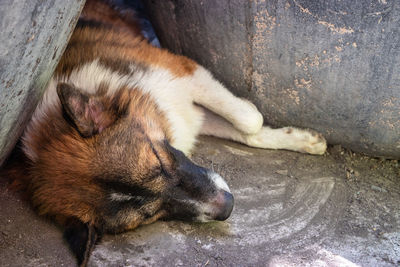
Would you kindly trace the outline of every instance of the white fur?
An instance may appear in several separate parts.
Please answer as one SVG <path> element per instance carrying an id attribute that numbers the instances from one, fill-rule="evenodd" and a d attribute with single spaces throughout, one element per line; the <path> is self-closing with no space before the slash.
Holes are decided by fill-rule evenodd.
<path id="1" fill-rule="evenodd" d="M 208 174 L 208 176 L 210 179 L 215 185 L 218 189 L 221 189 L 230 193 L 230 190 L 225 180 L 218 174 L 210 171 Z"/>
<path id="2" fill-rule="evenodd" d="M 310 131 L 301 129 L 286 127 L 287 128 L 272 129 L 268 127 L 264 127 L 257 134 L 244 136 L 244 143 L 248 144 L 249 146 L 261 148 L 278 149 L 284 149 L 308 153 L 313 154 L 323 154 L 326 150 L 327 147 L 326 142 L 322 137 L 317 134 Z"/>
<path id="3" fill-rule="evenodd" d="M 37 156 L 36 152 L 31 148 L 35 145 L 33 143 L 34 141 L 33 136 L 35 133 L 37 128 L 42 121 L 47 119 L 47 114 L 49 110 L 56 109 L 60 106 L 60 102 L 55 89 L 57 84 L 57 82 L 53 77 L 49 82 L 46 90 L 41 100 L 35 110 L 30 121 L 25 129 L 22 137 L 23 147 L 24 152 L 30 160 L 35 161 L 37 160 Z"/>
<path id="4" fill-rule="evenodd" d="M 235 128 L 244 133 L 249 134 L 255 134 L 260 130 L 263 124 L 263 119 L 262 115 L 252 103 L 246 100 L 236 97 L 219 82 L 215 80 L 207 70 L 199 66 L 193 75 L 193 80 L 194 82 L 192 86 L 193 96 L 194 101 L 229 121 Z"/>

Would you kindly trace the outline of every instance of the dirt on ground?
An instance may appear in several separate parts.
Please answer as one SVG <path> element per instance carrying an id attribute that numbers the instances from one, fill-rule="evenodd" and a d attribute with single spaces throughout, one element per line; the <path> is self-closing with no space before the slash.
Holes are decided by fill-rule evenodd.
<path id="1" fill-rule="evenodd" d="M 350 152 L 338 146 L 330 147 L 325 156 L 313 156 L 294 152 L 253 149 L 235 143 L 212 138 L 202 138 L 192 158 L 197 163 L 221 174 L 227 181 L 235 197 L 235 207 L 231 216 L 227 221 L 201 224 L 172 221 L 161 221 L 124 234 L 105 236 L 93 253 L 88 266 L 400 266 L 400 172 L 399 161 L 372 158 Z M 62 239 L 62 230 L 46 219 L 36 215 L 28 203 L 17 194 L 7 189 L 7 177 L 0 177 L 0 266 L 74 266 L 76 262 Z"/>

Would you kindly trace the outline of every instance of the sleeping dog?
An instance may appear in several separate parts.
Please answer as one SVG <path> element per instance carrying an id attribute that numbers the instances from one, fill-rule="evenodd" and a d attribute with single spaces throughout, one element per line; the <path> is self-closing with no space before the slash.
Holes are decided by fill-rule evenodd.
<path id="1" fill-rule="evenodd" d="M 263 126 L 263 117 L 252 103 L 234 96 L 205 69 L 192 60 L 152 46 L 143 37 L 133 15 L 119 12 L 105 2 L 87 1 L 77 26 L 49 84 L 22 137 L 22 160 L 14 163 L 15 180 L 24 187 L 39 214 L 50 216 L 65 227 L 65 237 L 76 257 L 80 266 L 85 266 L 94 246 L 104 233 L 117 233 L 134 229 L 140 225 L 151 223 L 162 218 L 179 219 L 195 221 L 226 220 L 233 209 L 233 197 L 226 182 L 217 173 L 194 164 L 187 156 L 193 148 L 198 135 L 203 134 L 233 140 L 255 148 L 284 149 L 314 154 L 323 154 L 326 149 L 326 140 L 315 132 L 290 127 L 275 129 Z"/>

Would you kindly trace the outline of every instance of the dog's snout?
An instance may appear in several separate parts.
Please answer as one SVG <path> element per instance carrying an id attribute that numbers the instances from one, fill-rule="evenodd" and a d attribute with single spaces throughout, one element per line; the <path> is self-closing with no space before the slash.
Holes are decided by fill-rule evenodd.
<path id="1" fill-rule="evenodd" d="M 212 219 L 220 221 L 223 221 L 227 219 L 230 215 L 233 209 L 234 203 L 234 199 L 232 194 L 228 192 L 223 190 L 224 191 L 219 192 L 217 196 L 213 202 L 213 210 L 214 210 L 213 214 L 211 214 Z"/>

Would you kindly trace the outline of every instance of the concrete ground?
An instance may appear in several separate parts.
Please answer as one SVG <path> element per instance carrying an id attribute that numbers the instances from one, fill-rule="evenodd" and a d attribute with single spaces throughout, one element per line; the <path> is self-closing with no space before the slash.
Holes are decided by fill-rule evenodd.
<path id="1" fill-rule="evenodd" d="M 225 222 L 216 222 L 204 224 L 192 224 L 174 221 L 154 223 L 131 232 L 114 236 L 106 236 L 93 252 L 89 266 L 358 266 L 400 266 L 400 170 L 398 161 L 373 159 L 352 153 L 337 146 L 329 148 L 329 154 L 322 156 L 313 156 L 293 152 L 252 149 L 235 143 L 211 138 L 202 138 L 193 157 L 194 161 L 206 167 L 212 168 L 226 178 L 235 196 L 235 207 L 231 217 Z M 75 261 L 62 239 L 62 232 L 51 222 L 37 216 L 26 202 L 8 190 L 2 176 L 0 191 L 0 266 L 74 266 Z"/>

